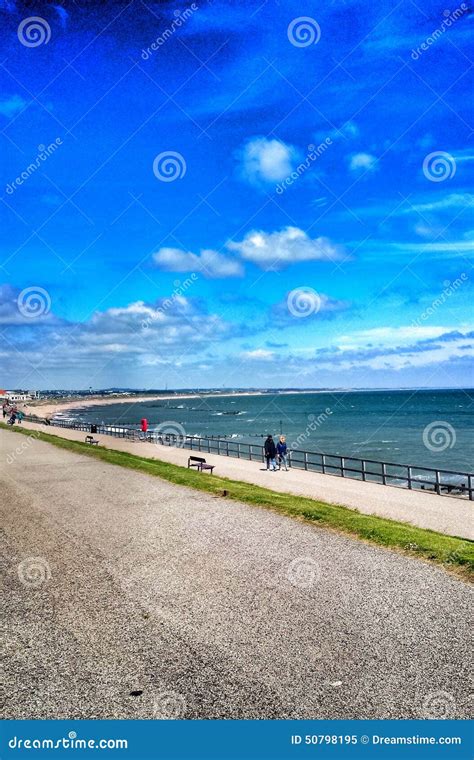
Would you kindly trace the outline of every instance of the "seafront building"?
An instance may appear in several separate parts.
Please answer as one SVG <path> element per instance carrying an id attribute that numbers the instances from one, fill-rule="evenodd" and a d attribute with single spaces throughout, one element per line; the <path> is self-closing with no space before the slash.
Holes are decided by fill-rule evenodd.
<path id="1" fill-rule="evenodd" d="M 39 392 L 34 390 L 26 391 L 21 390 L 15 391 L 11 391 L 0 389 L 0 404 L 3 402 L 14 402 L 31 400 L 39 398 Z"/>

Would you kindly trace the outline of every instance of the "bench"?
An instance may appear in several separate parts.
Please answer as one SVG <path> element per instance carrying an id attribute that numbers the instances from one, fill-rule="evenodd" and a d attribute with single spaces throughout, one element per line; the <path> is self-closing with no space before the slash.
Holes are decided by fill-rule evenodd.
<path id="1" fill-rule="evenodd" d="M 85 443 L 92 445 L 98 445 L 100 440 L 94 439 L 92 435 L 89 435 L 85 437 Z"/>
<path id="2" fill-rule="evenodd" d="M 213 470 L 215 466 L 207 463 L 206 462 L 205 458 L 193 456 L 188 457 L 188 468 L 195 467 L 200 471 L 209 470 L 211 471 L 211 474 L 213 474 Z"/>

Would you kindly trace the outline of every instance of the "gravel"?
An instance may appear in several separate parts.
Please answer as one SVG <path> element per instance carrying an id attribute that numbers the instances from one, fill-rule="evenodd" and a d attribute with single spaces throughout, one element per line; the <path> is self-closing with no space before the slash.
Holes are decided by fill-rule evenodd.
<path id="1" fill-rule="evenodd" d="M 0 498 L 4 533 L 2 551 L 6 592 L 5 634 L 7 666 L 5 718 L 372 718 L 469 717 L 470 586 L 434 566 L 268 511 L 170 484 L 152 477 L 74 454 L 34 439 L 0 474 Z M 22 439 L 0 430 L 0 458 L 3 462 Z"/>

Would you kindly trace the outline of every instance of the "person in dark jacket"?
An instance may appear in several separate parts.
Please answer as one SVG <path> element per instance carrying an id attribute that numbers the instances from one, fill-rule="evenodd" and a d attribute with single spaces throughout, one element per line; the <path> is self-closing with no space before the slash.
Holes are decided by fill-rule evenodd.
<path id="1" fill-rule="evenodd" d="M 286 471 L 288 471 L 288 457 L 286 440 L 285 436 L 281 435 L 277 444 L 277 449 L 279 468 L 281 470 L 283 464 Z"/>
<path id="2" fill-rule="evenodd" d="M 267 470 L 271 469 L 272 471 L 276 471 L 276 455 L 277 451 L 272 435 L 268 435 L 264 445 L 264 450 L 266 461 L 267 466 Z"/>

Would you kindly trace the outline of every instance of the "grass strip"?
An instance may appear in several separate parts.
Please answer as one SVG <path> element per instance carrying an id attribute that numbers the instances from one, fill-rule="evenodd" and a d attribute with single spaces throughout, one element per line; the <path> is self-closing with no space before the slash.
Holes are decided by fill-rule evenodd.
<path id="1" fill-rule="evenodd" d="M 261 507 L 268 508 L 293 517 L 297 517 L 380 546 L 398 550 L 408 555 L 436 563 L 472 581 L 474 575 L 474 542 L 467 539 L 449 536 L 430 530 L 372 515 L 367 515 L 343 506 L 330 504 L 307 497 L 277 492 L 256 485 L 204 473 L 166 462 L 111 449 L 96 447 L 27 428 L 12 428 L 0 423 L 0 428 L 35 438 L 73 452 L 158 477 L 173 483 L 217 495 L 226 490 L 228 498 Z"/>

